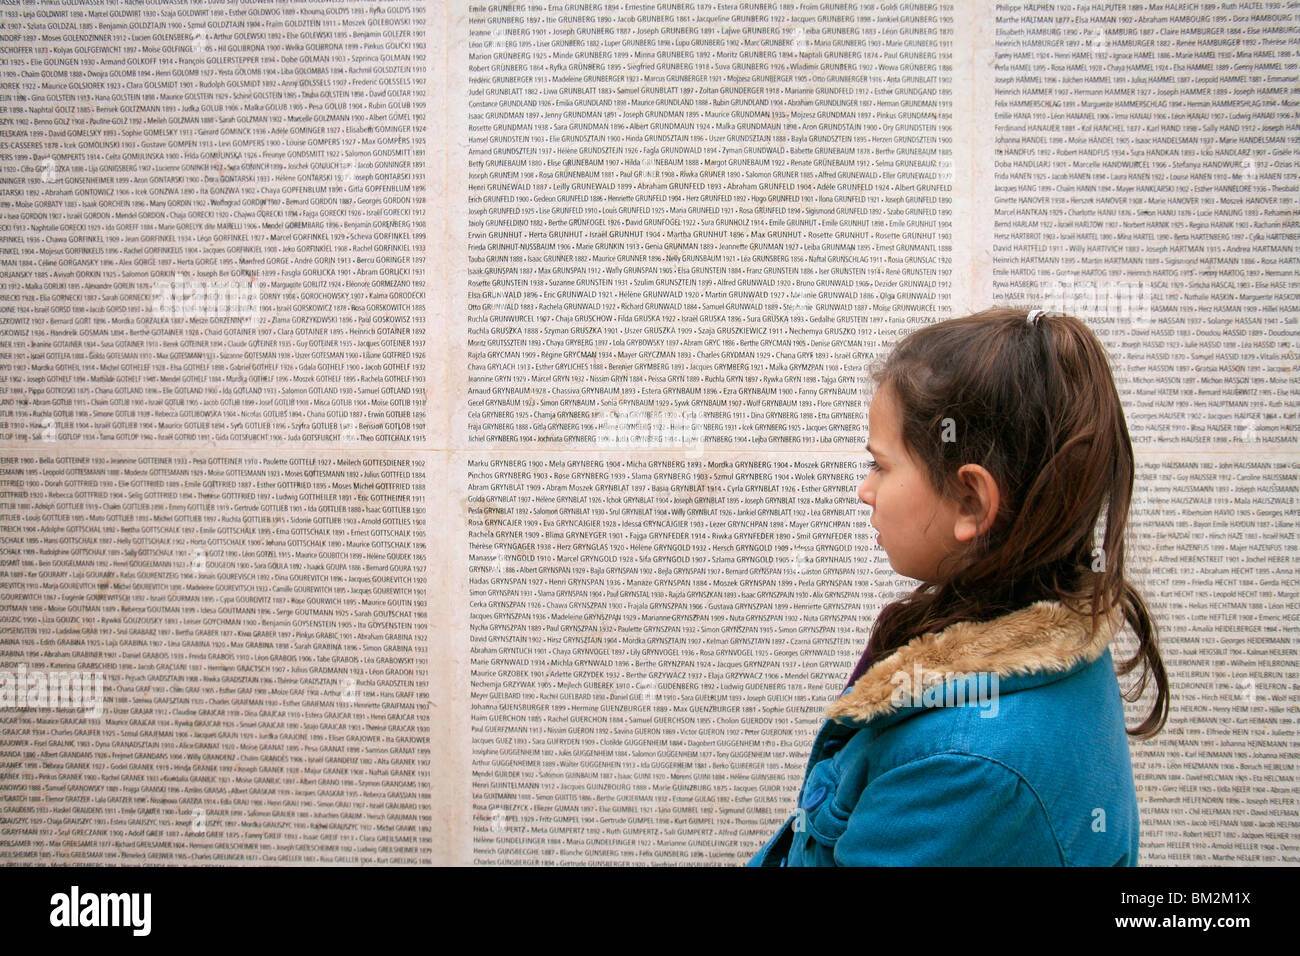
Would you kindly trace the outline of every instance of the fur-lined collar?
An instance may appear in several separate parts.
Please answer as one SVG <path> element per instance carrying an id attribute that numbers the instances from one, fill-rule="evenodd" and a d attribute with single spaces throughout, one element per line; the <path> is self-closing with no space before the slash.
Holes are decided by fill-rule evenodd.
<path id="1" fill-rule="evenodd" d="M 1059 602 L 1044 600 L 986 622 L 957 622 L 938 632 L 925 633 L 871 665 L 863 675 L 827 709 L 828 718 L 864 722 L 899 709 L 896 674 L 920 674 L 921 687 L 910 690 L 914 695 L 957 674 L 992 673 L 1001 678 L 1038 672 L 1061 672 L 1101 657 L 1124 622 L 1122 610 L 1116 606 L 1091 634 L 1089 615 L 1073 612 Z"/>

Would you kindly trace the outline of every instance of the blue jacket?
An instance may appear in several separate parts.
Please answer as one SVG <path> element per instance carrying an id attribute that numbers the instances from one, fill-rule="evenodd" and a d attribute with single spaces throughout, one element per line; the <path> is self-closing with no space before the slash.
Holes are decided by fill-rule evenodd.
<path id="1" fill-rule="evenodd" d="M 1118 607 L 1091 632 L 1089 619 L 1054 601 L 1040 601 L 988 622 L 961 622 L 917 638 L 873 664 L 831 706 L 815 740 L 794 813 L 749 862 L 748 866 L 925 865 L 1137 866 L 1139 818 L 1122 702 L 1109 645 L 1124 622 Z"/>

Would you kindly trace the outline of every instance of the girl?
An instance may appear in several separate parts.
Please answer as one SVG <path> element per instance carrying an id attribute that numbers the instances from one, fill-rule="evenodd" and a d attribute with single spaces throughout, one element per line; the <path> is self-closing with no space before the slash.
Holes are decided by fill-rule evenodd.
<path id="1" fill-rule="evenodd" d="M 1133 866 L 1138 863 L 1139 819 L 1126 734 L 1145 740 L 1159 732 L 1167 719 L 1169 692 L 1154 621 L 1124 572 L 1125 529 L 1134 480 L 1134 459 L 1126 422 L 1103 348 L 1083 322 L 1062 314 L 995 309 L 916 330 L 871 372 L 877 386 L 869 411 L 869 473 L 858 491 L 894 571 L 923 583 L 881 611 L 861 659 L 814 741 L 795 812 L 748 865 L 978 865 Z M 1153 675 L 1157 691 L 1150 715 L 1128 731 L 1110 646 L 1125 623 L 1138 640 L 1137 652 L 1117 669 L 1126 675 L 1142 662 L 1141 679 L 1125 699 L 1138 700 Z M 1100 547 L 1093 535 L 1104 506 L 1106 530 Z"/>

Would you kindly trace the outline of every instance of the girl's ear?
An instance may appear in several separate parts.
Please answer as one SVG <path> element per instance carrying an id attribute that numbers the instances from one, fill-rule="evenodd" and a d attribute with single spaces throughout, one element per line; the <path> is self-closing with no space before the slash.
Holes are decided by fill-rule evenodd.
<path id="1" fill-rule="evenodd" d="M 996 481 L 988 470 L 977 464 L 967 464 L 958 469 L 957 476 L 962 489 L 957 518 L 953 531 L 955 538 L 959 541 L 970 541 L 991 528 L 998 513 L 1000 497 Z"/>

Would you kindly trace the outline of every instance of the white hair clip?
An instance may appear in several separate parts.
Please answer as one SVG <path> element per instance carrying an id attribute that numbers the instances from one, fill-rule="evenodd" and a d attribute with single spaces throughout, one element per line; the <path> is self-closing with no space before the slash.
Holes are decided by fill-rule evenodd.
<path id="1" fill-rule="evenodd" d="M 1041 317 L 1046 314 L 1046 310 L 1040 309 L 1036 309 L 1029 312 L 1026 318 L 1026 320 L 1029 324 L 1036 325 Z"/>

